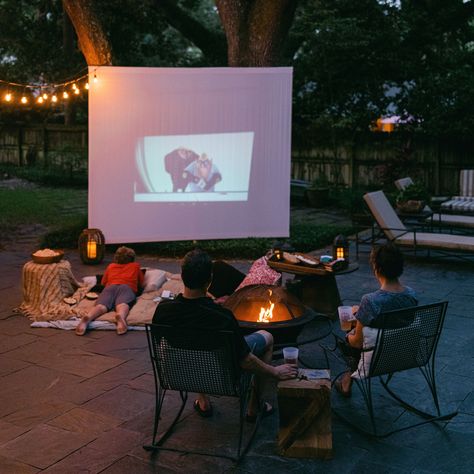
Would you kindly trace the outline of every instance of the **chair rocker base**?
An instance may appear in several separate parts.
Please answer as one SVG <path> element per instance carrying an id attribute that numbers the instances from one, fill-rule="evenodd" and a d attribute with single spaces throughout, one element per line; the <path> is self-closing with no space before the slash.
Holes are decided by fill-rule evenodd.
<path id="1" fill-rule="evenodd" d="M 365 428 L 355 423 L 340 412 L 333 408 L 332 411 L 336 416 L 359 432 L 368 436 L 379 438 L 385 438 L 395 433 L 434 422 L 448 421 L 458 414 L 457 411 L 446 414 L 441 414 L 435 415 L 421 410 L 408 403 L 393 392 L 388 386 L 389 381 L 391 377 L 384 381 L 382 377 L 378 377 L 382 386 L 391 397 L 407 410 L 425 419 L 425 420 L 418 423 L 411 424 L 392 430 L 386 431 L 382 433 L 378 432 L 374 417 L 373 406 L 371 409 L 366 402 L 366 406 L 372 423 L 373 429 L 371 430 Z M 356 384 L 364 395 L 364 390 L 362 389 L 358 380 L 355 380 Z"/>
<path id="2" fill-rule="evenodd" d="M 243 417 L 241 420 L 241 430 L 238 449 L 237 450 L 237 456 L 216 453 L 205 451 L 183 449 L 163 446 L 164 444 L 171 435 L 175 427 L 179 421 L 187 401 L 187 393 L 180 393 L 182 401 L 176 416 L 168 428 L 160 437 L 157 441 L 155 441 L 158 425 L 158 420 L 156 421 L 156 425 L 152 443 L 142 446 L 145 451 L 152 452 L 163 451 L 176 452 L 184 454 L 190 454 L 227 459 L 228 459 L 236 463 L 240 462 L 246 454 L 252 442 L 258 428 L 261 418 L 260 412 L 252 430 L 246 443 L 241 450 L 241 446 L 243 431 Z"/>

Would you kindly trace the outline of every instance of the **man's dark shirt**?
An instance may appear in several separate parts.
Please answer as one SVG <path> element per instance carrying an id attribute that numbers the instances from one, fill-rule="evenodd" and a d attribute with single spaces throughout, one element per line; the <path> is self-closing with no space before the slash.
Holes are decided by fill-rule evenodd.
<path id="1" fill-rule="evenodd" d="M 189 327 L 213 330 L 220 330 L 231 331 L 234 335 L 235 347 L 237 355 L 240 360 L 244 359 L 249 353 L 250 349 L 243 336 L 237 321 L 231 311 L 213 302 L 212 298 L 204 297 L 189 299 L 180 294 L 173 300 L 167 300 L 160 302 L 155 311 L 152 322 L 155 324 L 163 324 L 175 327 L 189 328 Z"/>

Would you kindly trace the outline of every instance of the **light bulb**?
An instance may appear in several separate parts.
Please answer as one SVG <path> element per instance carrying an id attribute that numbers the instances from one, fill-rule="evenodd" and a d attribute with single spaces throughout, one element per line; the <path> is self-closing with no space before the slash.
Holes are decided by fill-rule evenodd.
<path id="1" fill-rule="evenodd" d="M 66 99 L 70 96 L 69 95 L 65 90 L 63 93 L 63 98 Z"/>
<path id="2" fill-rule="evenodd" d="M 98 81 L 96 74 L 94 74 L 93 82 L 95 83 L 99 82 Z"/>
<path id="3" fill-rule="evenodd" d="M 11 93 L 7 93 L 5 96 L 5 101 L 10 102 L 12 99 L 12 95 Z"/>
<path id="4" fill-rule="evenodd" d="M 89 88 L 89 84 L 87 81 L 85 84 L 85 89 L 88 90 Z"/>
<path id="5" fill-rule="evenodd" d="M 39 96 L 37 100 L 38 103 L 41 104 L 45 101 L 44 100 L 42 96 Z"/>
<path id="6" fill-rule="evenodd" d="M 74 94 L 79 95 L 80 93 L 79 89 L 77 88 L 75 89 L 74 90 Z"/>
<path id="7" fill-rule="evenodd" d="M 77 87 L 75 83 L 72 84 L 72 89 L 75 90 L 77 90 Z"/>
<path id="8" fill-rule="evenodd" d="M 21 103 L 26 104 L 28 101 L 26 97 L 24 96 L 22 96 L 21 101 Z"/>
<path id="9" fill-rule="evenodd" d="M 48 96 L 45 92 L 42 96 L 43 99 L 46 100 L 47 100 Z"/>
<path id="10" fill-rule="evenodd" d="M 56 95 L 53 95 L 51 101 L 52 99 L 52 102 L 56 103 L 57 101 L 58 100 Z"/>

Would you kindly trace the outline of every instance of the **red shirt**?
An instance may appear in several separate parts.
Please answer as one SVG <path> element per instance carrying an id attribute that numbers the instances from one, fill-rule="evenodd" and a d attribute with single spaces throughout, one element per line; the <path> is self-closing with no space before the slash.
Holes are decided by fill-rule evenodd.
<path id="1" fill-rule="evenodd" d="M 131 287 L 134 292 L 137 293 L 139 287 L 143 287 L 144 280 L 144 276 L 139 264 L 135 262 L 124 264 L 112 263 L 107 267 L 102 279 L 102 285 L 106 286 L 116 284 L 125 284 Z"/>

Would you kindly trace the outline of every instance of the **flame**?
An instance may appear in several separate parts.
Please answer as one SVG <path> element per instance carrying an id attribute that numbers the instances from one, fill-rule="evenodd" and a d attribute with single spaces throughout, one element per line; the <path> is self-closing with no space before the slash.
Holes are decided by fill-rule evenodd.
<path id="1" fill-rule="evenodd" d="M 257 322 L 269 323 L 271 319 L 272 321 L 273 315 L 274 302 L 273 304 L 270 299 L 272 295 L 272 290 L 268 290 L 269 294 L 269 305 L 267 308 L 261 307 L 260 309 L 260 313 Z"/>

